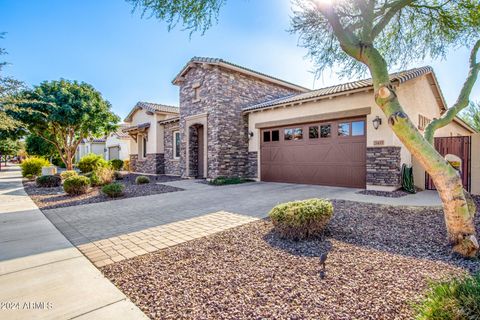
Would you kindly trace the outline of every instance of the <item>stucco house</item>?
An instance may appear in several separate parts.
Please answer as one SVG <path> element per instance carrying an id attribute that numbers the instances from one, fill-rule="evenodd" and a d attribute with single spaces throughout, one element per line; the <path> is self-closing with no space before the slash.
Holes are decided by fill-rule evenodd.
<path id="1" fill-rule="evenodd" d="M 361 80 L 316 90 L 310 90 L 283 80 L 219 59 L 193 57 L 172 81 L 179 89 L 179 108 L 157 104 L 139 102 L 124 121 L 129 125 L 122 130 L 130 136 L 131 163 L 134 170 L 139 172 L 167 174 L 209 179 L 221 176 L 241 176 L 267 181 L 364 188 L 387 191 L 397 189 L 401 184 L 400 169 L 402 164 L 413 164 L 415 184 L 422 189 L 427 185 L 425 172 L 391 130 L 383 113 L 375 104 L 371 80 Z M 447 108 L 432 67 L 423 67 L 392 74 L 391 78 L 406 112 L 422 131 L 429 121 L 440 116 Z M 475 134 L 474 130 L 457 117 L 452 123 L 436 132 L 437 137 L 469 137 Z M 479 155 L 471 154 L 470 163 L 480 162 Z"/>
<path id="2" fill-rule="evenodd" d="M 92 153 L 99 155 L 100 155 L 105 158 L 106 146 L 106 139 L 107 138 L 104 137 L 100 138 L 95 138 L 83 139 L 81 143 L 78 145 L 77 150 L 75 154 L 75 162 L 78 162 L 81 158 L 87 154 Z"/>
<path id="3" fill-rule="evenodd" d="M 120 159 L 121 160 L 130 160 L 130 136 L 126 133 L 122 131 L 127 127 L 127 124 L 122 123 L 118 127 L 116 131 L 111 133 L 106 137 L 105 142 L 105 159 L 108 160 Z"/>

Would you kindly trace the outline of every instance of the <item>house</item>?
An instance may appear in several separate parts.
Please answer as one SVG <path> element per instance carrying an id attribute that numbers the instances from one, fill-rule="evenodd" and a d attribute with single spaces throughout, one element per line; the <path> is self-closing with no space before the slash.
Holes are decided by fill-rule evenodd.
<path id="1" fill-rule="evenodd" d="M 220 176 L 241 176 L 267 181 L 363 188 L 388 191 L 398 189 L 401 183 L 400 167 L 403 163 L 413 165 L 415 184 L 424 189 L 428 178 L 422 168 L 389 127 L 386 117 L 374 102 L 372 81 L 367 79 L 315 90 L 311 90 L 271 76 L 219 59 L 193 57 L 172 81 L 179 89 L 180 108 L 148 103 L 138 103 L 124 121 L 130 125 L 123 130 L 131 136 L 131 162 L 136 172 L 160 173 L 210 179 Z M 410 117 L 422 132 L 427 123 L 445 112 L 446 105 L 432 67 L 422 67 L 392 74 L 391 79 L 397 90 L 399 99 Z M 453 122 L 435 132 L 438 137 L 471 136 L 476 132 L 457 117 Z M 479 155 L 472 154 L 471 163 L 480 162 Z"/>
<path id="2" fill-rule="evenodd" d="M 171 106 L 145 102 L 138 102 L 130 112 L 125 119 L 126 126 L 122 131 L 130 136 L 130 166 L 134 171 L 146 173 L 161 173 L 180 174 L 180 170 L 172 171 L 173 162 L 178 164 L 179 160 L 173 157 L 171 143 L 166 145 L 165 138 L 173 139 L 172 132 L 165 133 L 165 126 L 160 122 L 179 118 L 179 108 Z M 166 161 L 168 164 L 168 170 L 165 170 Z"/>
<path id="3" fill-rule="evenodd" d="M 107 138 L 104 137 L 100 138 L 93 138 L 83 139 L 81 143 L 78 145 L 77 150 L 75 154 L 75 162 L 78 162 L 81 158 L 87 154 L 92 153 L 99 155 L 100 155 L 105 158 L 106 146 L 106 139 Z"/>
<path id="4" fill-rule="evenodd" d="M 127 124 L 120 124 L 115 132 L 110 133 L 106 138 L 105 145 L 106 152 L 105 155 L 105 159 L 108 160 L 118 159 L 123 160 L 129 160 L 130 156 L 130 136 L 126 133 L 122 131 L 127 127 Z"/>

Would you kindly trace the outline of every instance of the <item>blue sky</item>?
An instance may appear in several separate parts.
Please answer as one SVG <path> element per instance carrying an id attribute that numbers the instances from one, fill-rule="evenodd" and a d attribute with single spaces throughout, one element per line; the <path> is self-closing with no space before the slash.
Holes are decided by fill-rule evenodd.
<path id="1" fill-rule="evenodd" d="M 137 101 L 147 101 L 174 105 L 178 105 L 178 88 L 170 82 L 192 56 L 218 57 L 310 88 L 317 88 L 342 82 L 331 72 L 326 72 L 321 78 L 314 81 L 311 62 L 306 57 L 306 50 L 297 46 L 297 35 L 288 34 L 290 10 L 290 0 L 230 0 L 220 13 L 220 22 L 203 36 L 195 34 L 190 38 L 189 33 L 178 28 L 168 33 L 165 23 L 152 19 L 141 19 L 140 13 L 133 13 L 130 4 L 122 0 L 79 0 L 75 1 L 53 0 L 0 0 L 0 32 L 7 32 L 6 38 L 0 41 L 0 47 L 5 48 L 10 54 L 4 58 L 11 64 L 5 68 L 5 73 L 24 81 L 29 85 L 35 85 L 44 80 L 53 80 L 61 78 L 84 81 L 93 85 L 112 103 L 114 111 L 123 118 Z M 434 67 L 449 106 L 454 102 L 467 72 L 468 49 L 450 52 L 446 61 L 426 61 L 412 64 L 412 67 L 429 64 Z M 472 99 L 480 101 L 480 85 L 476 84 Z"/>

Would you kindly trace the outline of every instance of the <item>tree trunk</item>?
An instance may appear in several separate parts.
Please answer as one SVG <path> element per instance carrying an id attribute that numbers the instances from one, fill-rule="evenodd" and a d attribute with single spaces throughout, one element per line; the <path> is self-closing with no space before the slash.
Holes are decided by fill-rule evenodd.
<path id="1" fill-rule="evenodd" d="M 475 209 L 467 201 L 468 197 L 465 193 L 460 175 L 435 149 L 420 133 L 405 113 L 397 98 L 396 91 L 390 81 L 386 62 L 377 50 L 372 47 L 366 47 L 362 54 L 362 60 L 370 69 L 374 86 L 376 102 L 388 118 L 389 125 L 404 145 L 421 164 L 429 174 L 434 182 L 443 204 L 444 214 L 448 238 L 453 247 L 453 251 L 467 257 L 473 257 L 477 255 L 479 249 L 474 222 Z"/>

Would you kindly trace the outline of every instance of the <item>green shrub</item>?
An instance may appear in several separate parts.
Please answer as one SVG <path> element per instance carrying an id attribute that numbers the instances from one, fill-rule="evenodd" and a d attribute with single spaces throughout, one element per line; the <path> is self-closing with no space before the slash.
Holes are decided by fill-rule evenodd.
<path id="1" fill-rule="evenodd" d="M 276 206 L 269 212 L 269 216 L 273 222 L 275 231 L 279 233 L 281 237 L 295 240 L 308 238 L 317 236 L 321 234 L 333 215 L 333 206 L 330 201 L 322 199 L 308 199 L 310 200 L 297 201 L 285 203 Z"/>
<path id="2" fill-rule="evenodd" d="M 42 167 L 46 167 L 50 166 L 50 165 L 49 161 L 43 158 L 37 157 L 30 157 L 22 161 L 21 166 L 22 176 L 25 177 L 28 175 L 36 176 L 40 176 L 42 171 Z"/>
<path id="3" fill-rule="evenodd" d="M 108 167 L 98 167 L 91 173 L 90 180 L 92 186 L 102 186 L 108 184 L 112 182 L 114 178 L 114 170 Z"/>
<path id="4" fill-rule="evenodd" d="M 135 181 L 137 185 L 138 184 L 146 184 L 150 183 L 150 179 L 146 176 L 138 176 Z"/>
<path id="5" fill-rule="evenodd" d="M 123 184 L 119 183 L 110 183 L 112 184 L 108 184 L 102 187 L 102 192 L 108 196 L 112 198 L 116 198 L 122 196 L 125 188 Z"/>
<path id="6" fill-rule="evenodd" d="M 110 164 L 114 170 L 122 170 L 124 163 L 122 160 L 118 159 L 114 159 L 110 161 Z"/>
<path id="7" fill-rule="evenodd" d="M 90 153 L 81 158 L 77 164 L 77 168 L 83 173 L 86 173 L 91 172 L 98 168 L 103 167 L 108 167 L 108 161 L 104 160 L 102 156 L 91 153 Z"/>
<path id="8" fill-rule="evenodd" d="M 117 180 L 122 180 L 124 179 L 124 175 L 120 172 L 119 171 L 115 171 L 114 174 L 114 179 Z"/>
<path id="9" fill-rule="evenodd" d="M 130 164 L 130 160 L 124 160 L 123 169 L 125 171 L 131 171 Z"/>
<path id="10" fill-rule="evenodd" d="M 45 175 L 37 178 L 36 179 L 36 183 L 37 187 L 48 188 L 61 186 L 61 179 L 59 176 L 53 175 Z"/>
<path id="11" fill-rule="evenodd" d="M 83 176 L 73 176 L 71 177 L 66 179 L 63 184 L 63 188 L 66 193 L 72 195 L 76 195 L 83 194 L 87 192 L 90 184 L 90 180 L 87 177 Z"/>
<path id="12" fill-rule="evenodd" d="M 239 184 L 247 182 L 251 182 L 255 180 L 253 180 L 240 177 L 218 177 L 208 182 L 211 185 L 218 185 L 216 186 L 222 185 Z"/>
<path id="13" fill-rule="evenodd" d="M 63 180 L 64 180 L 73 176 L 78 176 L 78 173 L 76 171 L 72 170 L 69 170 L 62 172 L 60 175 Z"/>
<path id="14" fill-rule="evenodd" d="M 444 320 L 456 319 L 460 320 L 479 319 L 480 315 L 480 272 L 472 276 L 467 276 L 463 278 L 455 278 L 449 281 L 445 281 L 433 284 L 432 285 L 425 298 L 420 304 L 416 306 L 417 315 L 416 319 L 421 320 L 429 320 L 433 319 L 438 320 Z"/>

